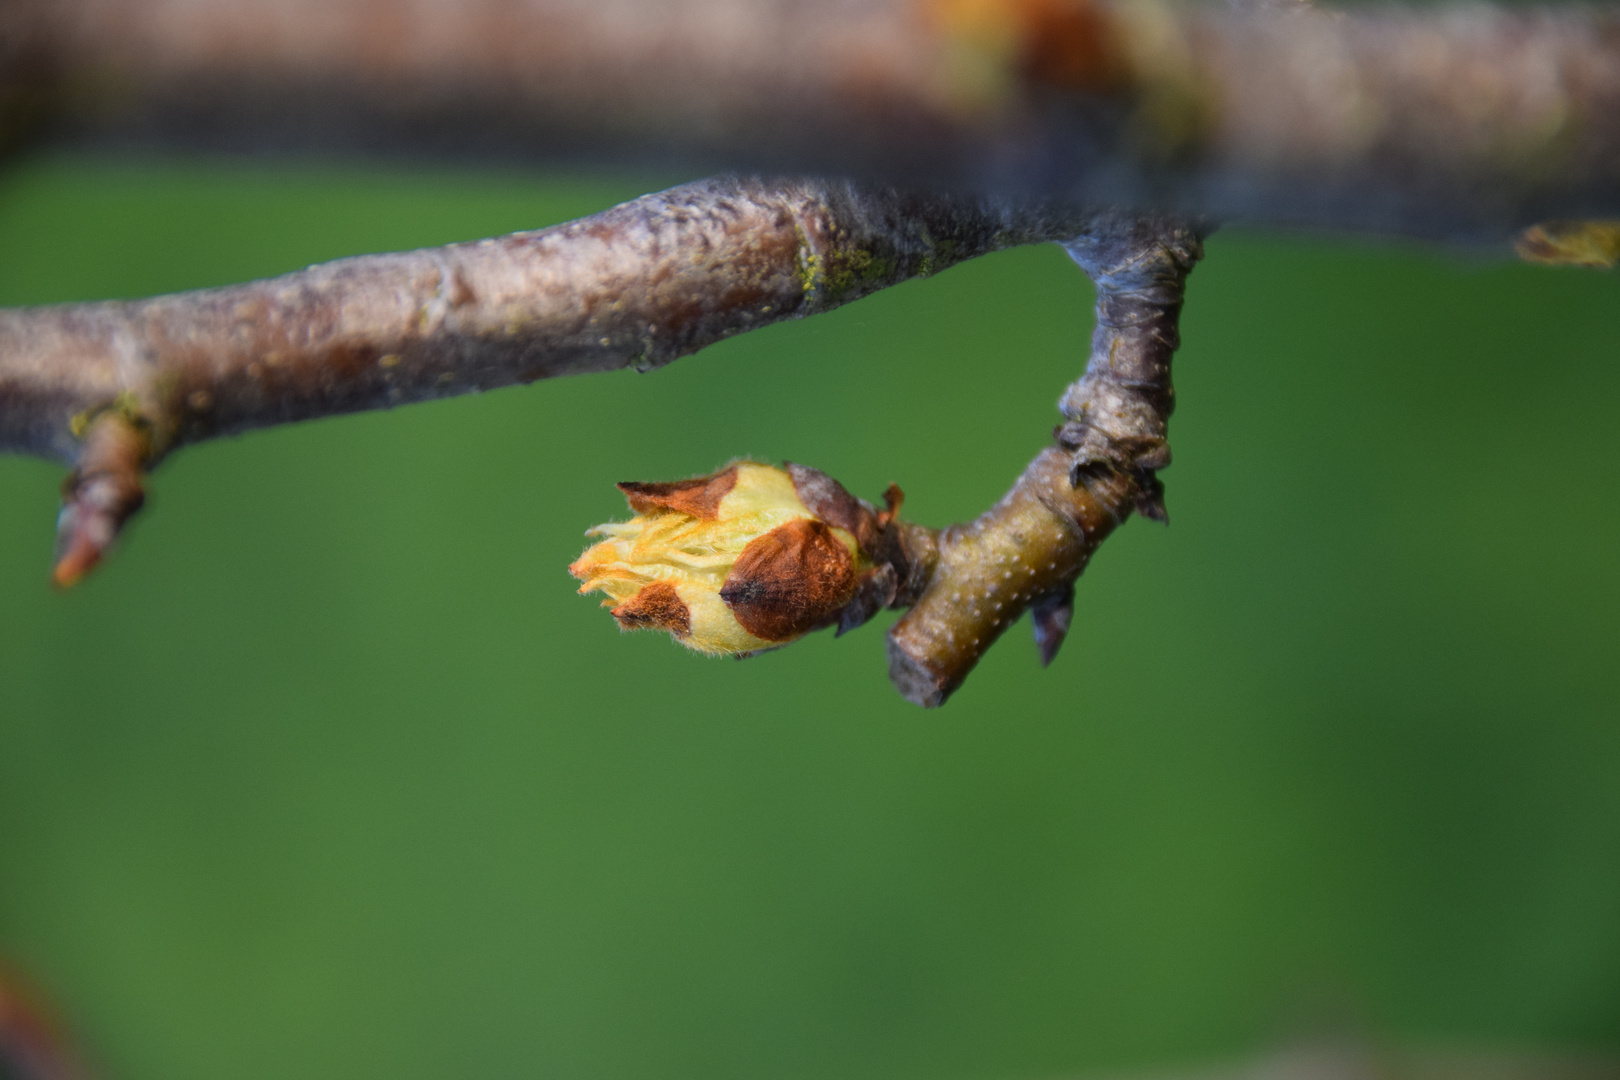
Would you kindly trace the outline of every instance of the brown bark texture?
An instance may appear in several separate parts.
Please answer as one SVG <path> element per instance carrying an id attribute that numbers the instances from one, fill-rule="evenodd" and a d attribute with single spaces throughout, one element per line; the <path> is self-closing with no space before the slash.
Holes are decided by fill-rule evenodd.
<path id="1" fill-rule="evenodd" d="M 0 449 L 78 459 L 85 426 L 106 410 L 137 415 L 150 430 L 153 457 L 190 442 L 254 427 L 418 401 L 558 376 L 633 367 L 647 371 L 746 329 L 834 308 L 889 285 L 1010 245 L 1063 238 L 1082 232 L 1091 213 L 1055 204 L 924 195 L 831 182 L 721 178 L 676 187 L 558 227 L 428 250 L 345 259 L 269 280 L 150 299 L 0 310 Z"/>
<path id="2" fill-rule="evenodd" d="M 68 586 L 93 567 L 142 500 L 143 474 L 177 446 L 254 427 L 418 401 L 556 376 L 632 366 L 648 370 L 742 330 L 835 307 L 890 284 L 1011 244 L 1068 237 L 1084 229 L 1093 214 L 1056 205 L 914 194 L 845 183 L 721 178 L 683 186 L 553 229 L 423 251 L 347 259 L 266 281 L 152 299 L 0 311 L 0 449 L 55 456 L 75 466 L 64 491 L 56 581 Z"/>
<path id="3" fill-rule="evenodd" d="M 1043 663 L 1050 664 L 1068 631 L 1073 616 L 1074 584 L 1100 543 L 1135 510 L 1157 521 L 1168 521 L 1157 471 L 1171 463 L 1166 429 L 1174 401 L 1169 362 L 1179 343 L 1178 323 L 1187 275 L 1202 254 L 1201 228 L 1174 219 L 1098 215 L 1064 246 L 1096 286 L 1096 322 L 1088 367 L 1059 403 L 1067 421 L 1053 433 L 1056 445 L 1040 452 L 1003 499 L 970 524 L 947 527 L 937 535 L 937 566 L 923 594 L 889 633 L 890 678 L 905 698 L 923 706 L 939 706 L 954 692 L 991 644 L 1028 609 Z"/>

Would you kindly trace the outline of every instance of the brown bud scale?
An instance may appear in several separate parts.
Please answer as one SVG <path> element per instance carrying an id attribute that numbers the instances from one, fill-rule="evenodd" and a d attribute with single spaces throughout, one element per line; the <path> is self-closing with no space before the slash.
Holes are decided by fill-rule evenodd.
<path id="1" fill-rule="evenodd" d="M 767 641 L 787 641 L 833 621 L 855 592 L 855 567 L 848 549 L 822 521 L 798 518 L 754 539 L 739 557 L 719 594 L 747 632 Z"/>
<path id="2" fill-rule="evenodd" d="M 720 502 L 737 484 L 737 469 L 733 466 L 706 477 L 674 482 L 621 482 L 617 486 L 626 496 L 632 509 L 638 513 L 650 513 L 659 508 L 677 511 L 702 520 L 716 521 Z"/>
<path id="3" fill-rule="evenodd" d="M 691 629 L 690 609 L 680 598 L 674 585 L 666 582 L 654 582 L 642 587 L 638 593 L 625 603 L 611 610 L 611 614 L 624 630 L 655 629 L 669 631 L 681 637 L 689 636 Z"/>

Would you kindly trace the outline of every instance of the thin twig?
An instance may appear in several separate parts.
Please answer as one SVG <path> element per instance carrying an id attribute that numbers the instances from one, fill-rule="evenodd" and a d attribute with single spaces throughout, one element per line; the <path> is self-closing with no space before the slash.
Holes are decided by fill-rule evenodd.
<path id="1" fill-rule="evenodd" d="M 1069 421 L 1053 433 L 1058 446 L 1041 451 L 1002 500 L 971 524 L 944 529 L 937 537 L 938 567 L 916 604 L 889 632 L 890 677 L 904 696 L 918 704 L 937 707 L 951 695 L 993 642 L 1028 609 L 1043 663 L 1051 663 L 1067 632 L 1073 615 L 1074 584 L 1103 540 L 1135 510 L 1155 520 L 1167 520 L 1157 471 L 1170 463 L 1166 426 L 1174 401 L 1169 362 L 1179 343 L 1178 324 L 1187 274 L 1202 253 L 1200 228 L 1171 219 L 1098 216 L 1085 232 L 1064 245 L 1096 284 L 1096 325 L 1086 374 L 1067 391 L 1060 405 Z"/>

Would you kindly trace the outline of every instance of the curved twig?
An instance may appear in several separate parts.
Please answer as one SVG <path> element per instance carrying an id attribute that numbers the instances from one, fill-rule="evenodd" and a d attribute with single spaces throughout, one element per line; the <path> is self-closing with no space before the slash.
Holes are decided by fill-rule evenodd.
<path id="1" fill-rule="evenodd" d="M 1072 620 L 1074 584 L 1100 543 L 1134 511 L 1156 520 L 1167 521 L 1157 471 L 1170 463 L 1166 425 L 1174 403 L 1169 360 L 1179 344 L 1178 324 L 1186 277 L 1202 253 L 1200 226 L 1170 219 L 1099 216 L 1085 234 L 1067 240 L 1065 247 L 1096 284 L 1096 323 L 1087 370 L 1060 402 L 1068 422 L 1053 432 L 1057 445 L 1038 455 L 1003 499 L 971 524 L 947 528 L 937 536 L 938 568 L 913 607 L 889 632 L 890 677 L 908 700 L 930 707 L 944 703 L 991 644 L 1028 609 L 1043 663 L 1051 663 Z"/>

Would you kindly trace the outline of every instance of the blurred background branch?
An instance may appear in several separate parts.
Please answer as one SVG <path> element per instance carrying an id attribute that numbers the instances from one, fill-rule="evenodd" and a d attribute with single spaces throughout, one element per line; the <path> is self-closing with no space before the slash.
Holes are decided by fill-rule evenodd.
<path id="1" fill-rule="evenodd" d="M 1343 1037 L 1330 1040 L 1297 1041 L 1250 1060 L 1214 1067 L 1192 1067 L 1160 1071 L 1111 1074 L 1096 1080 L 1620 1080 L 1620 1058 L 1593 1054 L 1560 1056 L 1426 1047 L 1404 1047 Z M 12 969 L 0 967 L 0 1080 L 89 1080 L 97 1074 L 86 1068 L 68 1030 L 43 998 Z"/>
<path id="2" fill-rule="evenodd" d="M 600 159 L 678 162 L 685 169 L 747 168 L 1050 196 L 1274 223 L 1496 242 L 1539 219 L 1620 215 L 1620 16 L 1611 8 L 1378 8 L 1329 13 L 1295 6 L 1184 6 L 1152 0 L 356 0 L 7 0 L 0 12 L 0 60 L 10 133 L 42 128 L 90 143 L 261 151 L 293 148 L 537 160 Z"/>

